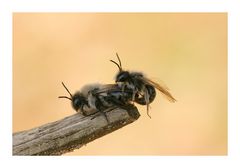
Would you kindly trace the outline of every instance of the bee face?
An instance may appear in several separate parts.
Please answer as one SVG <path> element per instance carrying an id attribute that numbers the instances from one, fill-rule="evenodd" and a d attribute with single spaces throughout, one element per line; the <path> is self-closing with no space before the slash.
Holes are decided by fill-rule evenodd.
<path id="1" fill-rule="evenodd" d="M 77 93 L 73 95 L 72 100 L 72 106 L 74 109 L 75 110 L 78 112 L 79 110 L 80 109 L 85 105 L 89 104 L 88 103 L 85 97 L 79 93 Z"/>
<path id="2" fill-rule="evenodd" d="M 65 98 L 70 100 L 72 105 L 72 106 L 76 112 L 79 112 L 81 109 L 82 111 L 85 106 L 89 106 L 88 103 L 87 98 L 80 92 L 76 92 L 73 96 L 71 93 L 67 88 L 63 82 L 62 83 L 62 84 L 68 93 L 69 93 L 70 97 L 64 96 L 59 96 L 59 98 Z"/>

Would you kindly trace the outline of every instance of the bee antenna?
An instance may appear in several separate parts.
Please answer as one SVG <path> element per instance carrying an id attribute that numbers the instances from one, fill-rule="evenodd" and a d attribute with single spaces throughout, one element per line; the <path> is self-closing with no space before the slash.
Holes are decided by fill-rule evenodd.
<path id="1" fill-rule="evenodd" d="M 119 64 L 116 62 L 112 60 L 109 60 L 112 62 L 116 65 L 118 66 L 120 72 L 121 71 L 122 71 L 121 61 L 117 53 L 116 53 L 119 63 Z"/>
<path id="2" fill-rule="evenodd" d="M 68 99 L 72 101 L 72 100 L 73 99 L 66 96 L 60 96 L 57 98 L 64 98 Z"/>
<path id="3" fill-rule="evenodd" d="M 64 96 L 59 96 L 59 98 L 67 98 L 71 100 L 72 100 L 72 96 L 73 97 L 69 90 L 68 89 L 62 81 L 63 88 L 64 87 L 69 94 L 71 98 Z"/>
<path id="4" fill-rule="evenodd" d="M 122 66 L 120 58 L 118 55 L 118 53 L 116 53 L 117 59 L 118 57 L 119 65 L 121 68 L 122 70 Z"/>
<path id="5" fill-rule="evenodd" d="M 120 65 L 115 62 L 116 61 L 110 60 L 112 62 L 116 65 L 118 66 L 120 72 L 121 70 L 122 72 L 122 68 L 119 66 Z"/>

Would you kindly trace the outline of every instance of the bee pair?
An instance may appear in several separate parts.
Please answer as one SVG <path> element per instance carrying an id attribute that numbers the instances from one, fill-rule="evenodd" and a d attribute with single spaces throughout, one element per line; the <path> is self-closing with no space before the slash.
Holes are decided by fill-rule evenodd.
<path id="1" fill-rule="evenodd" d="M 109 60 L 113 63 L 118 67 L 119 71 L 116 76 L 115 80 L 115 84 L 105 84 L 107 85 L 100 84 L 92 84 L 84 86 L 80 91 L 72 95 L 65 85 L 62 83 L 64 87 L 67 91 L 71 97 L 63 96 L 59 96 L 59 98 L 66 98 L 71 100 L 72 106 L 77 112 L 81 112 L 84 116 L 88 116 L 97 112 L 100 112 L 106 116 L 105 110 L 111 107 L 123 107 L 129 104 L 136 103 L 142 105 L 147 105 L 147 112 L 148 116 L 149 108 L 149 104 L 152 103 L 156 96 L 156 89 L 160 91 L 169 101 L 174 102 L 176 101 L 170 93 L 168 89 L 153 81 L 149 79 L 140 72 L 132 72 L 123 70 L 119 56 L 116 53 L 119 64 L 113 60 Z"/>

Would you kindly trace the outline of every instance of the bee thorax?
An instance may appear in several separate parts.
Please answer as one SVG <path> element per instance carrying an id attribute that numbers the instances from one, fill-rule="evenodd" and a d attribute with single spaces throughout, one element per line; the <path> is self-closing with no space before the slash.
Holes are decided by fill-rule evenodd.
<path id="1" fill-rule="evenodd" d="M 81 90 L 80 91 L 82 94 L 83 95 L 86 97 L 88 96 L 89 92 L 93 90 L 98 89 L 101 87 L 101 84 L 97 83 L 93 84 L 91 84 L 83 86 Z"/>

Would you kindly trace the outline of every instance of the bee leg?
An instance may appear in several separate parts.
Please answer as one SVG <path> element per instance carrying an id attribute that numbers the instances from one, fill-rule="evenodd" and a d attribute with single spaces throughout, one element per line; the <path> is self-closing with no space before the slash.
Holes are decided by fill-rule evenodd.
<path id="1" fill-rule="evenodd" d="M 100 97 L 96 97 L 96 107 L 99 111 L 106 119 L 108 124 L 110 123 L 108 118 L 106 114 L 106 111 L 103 110 L 105 110 L 109 107 L 105 105 L 104 104 Z"/>
<path id="2" fill-rule="evenodd" d="M 90 107 L 87 103 L 86 105 L 81 106 L 80 108 L 80 112 L 85 116 L 89 116 L 96 113 L 98 111 L 91 108 Z"/>
<path id="3" fill-rule="evenodd" d="M 124 85 L 123 83 L 121 87 L 123 88 L 121 88 L 122 92 L 124 92 L 126 87 L 126 86 L 125 82 Z"/>
<path id="4" fill-rule="evenodd" d="M 149 96 L 150 98 L 148 90 L 145 88 L 145 92 L 144 97 L 147 107 L 147 114 L 149 117 L 150 119 L 151 117 L 149 114 L 149 110 L 150 106 L 149 103 L 150 105 L 149 100 Z"/>
<path id="5" fill-rule="evenodd" d="M 101 98 L 102 97 L 97 96 L 96 99 L 95 104 L 97 111 L 98 109 L 99 114 L 102 114 L 106 119 L 109 125 L 109 123 L 110 123 L 105 111 L 103 111 L 109 107 L 105 105 L 104 104 Z"/>
<path id="6" fill-rule="evenodd" d="M 87 116 L 87 111 L 84 110 L 84 106 L 82 106 L 81 105 L 80 110 L 84 116 Z"/>
<path id="7" fill-rule="evenodd" d="M 106 114 L 107 113 L 101 110 L 100 113 L 105 117 L 108 124 L 110 123 L 110 122 Z"/>
<path id="8" fill-rule="evenodd" d="M 109 124 L 110 122 L 107 116 L 105 111 L 99 110 L 98 112 L 100 113 L 98 113 L 91 118 L 91 120 L 95 119 L 97 116 L 102 115 L 106 118 L 107 123 Z M 109 111 L 111 111 L 110 109 Z"/>
<path id="9" fill-rule="evenodd" d="M 98 113 L 94 114 L 94 116 L 90 119 L 92 120 L 96 118 L 96 117 L 100 115 L 101 114 Z"/>
<path id="10" fill-rule="evenodd" d="M 102 113 L 106 113 L 111 111 L 115 109 L 117 107 L 113 107 L 115 108 L 112 108 L 106 111 L 99 111 L 101 110 L 97 111 L 95 111 L 97 112 L 91 115 L 95 115 L 91 118 L 91 120 L 95 118 L 100 115 L 102 115 Z"/>
<path id="11" fill-rule="evenodd" d="M 132 98 L 133 103 L 135 100 L 135 98 L 137 91 L 133 91 Z"/>

